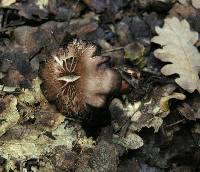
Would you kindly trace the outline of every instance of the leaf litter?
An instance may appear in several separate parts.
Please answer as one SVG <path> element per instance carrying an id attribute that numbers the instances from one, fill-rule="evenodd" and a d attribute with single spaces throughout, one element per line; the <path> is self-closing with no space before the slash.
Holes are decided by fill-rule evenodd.
<path id="1" fill-rule="evenodd" d="M 7 1 L 1 0 L 0 5 L 0 97 L 0 171 L 32 171 L 36 172 L 89 171 L 139 171 L 157 171 L 161 172 L 168 171 L 199 171 L 200 158 L 199 143 L 200 137 L 199 130 L 200 108 L 199 93 L 200 89 L 199 72 L 200 59 L 198 34 L 200 33 L 199 12 L 199 0 L 164 0 L 110 1 L 90 0 L 81 1 L 71 0 L 54 2 L 50 0 L 24 1 Z M 120 73 L 123 79 L 121 91 L 109 101 L 106 108 L 91 110 L 83 121 L 65 116 L 59 112 L 54 102 L 50 102 L 46 99 L 45 94 L 42 90 L 42 81 L 39 77 L 40 69 L 48 59 L 51 52 L 56 50 L 59 46 L 66 45 L 76 37 L 97 44 L 98 48 L 97 54 L 111 57 L 111 62 Z"/>

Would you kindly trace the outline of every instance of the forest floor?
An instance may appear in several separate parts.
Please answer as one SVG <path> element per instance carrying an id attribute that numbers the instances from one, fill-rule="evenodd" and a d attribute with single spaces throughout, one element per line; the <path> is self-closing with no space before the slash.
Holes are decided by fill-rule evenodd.
<path id="1" fill-rule="evenodd" d="M 200 27 L 200 0 L 62 0 L 0 0 L 0 172 L 62 172 L 66 171 L 87 172 L 200 172 L 200 81 L 199 77 L 200 65 L 200 43 L 199 39 Z M 43 80 L 40 74 L 43 66 L 48 60 L 52 52 L 72 42 L 75 39 L 84 40 L 95 45 L 101 56 L 109 57 L 122 78 L 122 85 L 120 91 L 108 98 L 106 106 L 102 108 L 91 108 L 82 118 L 67 115 L 61 111 L 55 102 L 48 99 L 43 88 Z"/>

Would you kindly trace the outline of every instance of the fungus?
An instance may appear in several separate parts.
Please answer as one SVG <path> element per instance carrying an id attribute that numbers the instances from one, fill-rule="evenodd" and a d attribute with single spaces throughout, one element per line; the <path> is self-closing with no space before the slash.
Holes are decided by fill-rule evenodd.
<path id="1" fill-rule="evenodd" d="M 113 94 L 117 90 L 118 90 L 121 84 L 121 78 L 118 72 L 109 66 L 110 62 L 110 58 L 101 56 L 95 56 L 94 54 L 96 51 L 96 46 L 88 43 L 84 41 L 76 39 L 66 47 L 59 48 L 56 52 L 53 53 L 41 70 L 41 76 L 43 80 L 43 87 L 46 95 L 49 101 L 55 101 L 59 110 L 63 113 L 67 115 L 76 114 L 80 114 L 84 112 L 88 109 L 88 105 L 99 108 L 105 105 L 108 96 Z"/>

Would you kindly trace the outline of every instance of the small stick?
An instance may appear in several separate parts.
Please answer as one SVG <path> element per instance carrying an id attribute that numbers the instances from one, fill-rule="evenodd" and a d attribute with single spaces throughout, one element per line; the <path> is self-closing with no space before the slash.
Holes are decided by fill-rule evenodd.
<path id="1" fill-rule="evenodd" d="M 109 49 L 102 52 L 102 55 L 110 52 L 117 51 L 124 49 L 124 47 L 118 47 L 110 49 Z"/>
<path id="2" fill-rule="evenodd" d="M 174 126 L 180 123 L 185 122 L 185 119 L 181 119 L 183 120 L 178 120 L 177 122 L 167 125 L 166 128 L 169 128 Z"/>

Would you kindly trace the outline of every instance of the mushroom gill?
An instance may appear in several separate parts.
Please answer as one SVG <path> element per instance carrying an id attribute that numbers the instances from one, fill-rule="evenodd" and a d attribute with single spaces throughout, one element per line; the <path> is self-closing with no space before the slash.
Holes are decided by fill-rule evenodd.
<path id="1" fill-rule="evenodd" d="M 43 80 L 43 87 L 46 95 L 49 101 L 55 101 L 59 110 L 63 113 L 67 115 L 77 114 L 84 113 L 88 109 L 88 105 L 95 107 L 101 107 L 105 105 L 108 96 L 113 94 L 120 87 L 121 83 L 121 78 L 118 72 L 113 69 L 109 66 L 110 60 L 108 57 L 99 56 L 95 56 L 96 46 L 85 41 L 79 40 L 76 39 L 66 47 L 59 48 L 56 52 L 53 53 L 41 70 L 41 77 Z"/>

